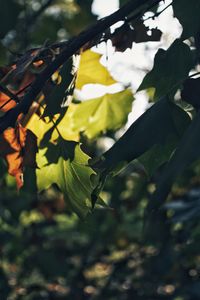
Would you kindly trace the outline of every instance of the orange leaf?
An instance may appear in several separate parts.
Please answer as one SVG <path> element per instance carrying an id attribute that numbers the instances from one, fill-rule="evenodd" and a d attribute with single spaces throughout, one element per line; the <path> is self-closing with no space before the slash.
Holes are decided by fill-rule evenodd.
<path id="1" fill-rule="evenodd" d="M 26 131 L 23 127 L 19 126 L 16 127 L 18 128 L 10 128 L 4 131 L 2 135 L 2 140 L 6 141 L 12 149 L 13 150 L 10 154 L 10 152 L 4 154 L 4 158 L 6 159 L 8 166 L 8 170 L 9 174 L 16 177 L 17 185 L 18 188 L 21 188 L 23 184 L 22 179 L 23 170 L 22 169 L 22 161 L 23 163 L 22 154 L 22 150 L 24 146 L 26 137 Z"/>
<path id="2" fill-rule="evenodd" d="M 6 159 L 8 166 L 8 173 L 13 176 L 15 176 L 18 189 L 20 189 L 23 185 L 23 172 L 25 166 L 29 166 L 33 168 L 37 168 L 36 162 L 37 142 L 36 138 L 33 133 L 25 128 L 18 124 L 16 128 L 10 128 L 4 131 L 4 132 L 0 137 L 0 156 Z"/>
<path id="3" fill-rule="evenodd" d="M 4 112 L 6 112 L 15 106 L 16 106 L 16 102 L 14 100 L 10 99 L 10 97 L 5 94 L 1 92 L 0 93 L 0 110 Z"/>

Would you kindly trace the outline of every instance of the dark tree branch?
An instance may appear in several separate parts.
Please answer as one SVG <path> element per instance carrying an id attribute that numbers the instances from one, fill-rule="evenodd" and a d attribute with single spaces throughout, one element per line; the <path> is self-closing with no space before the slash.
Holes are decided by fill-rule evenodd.
<path id="1" fill-rule="evenodd" d="M 124 19 L 127 16 L 131 14 L 134 15 L 138 15 L 139 12 L 147 11 L 153 4 L 157 4 L 162 0 L 134 0 L 130 1 L 116 12 L 96 22 L 96 24 L 81 33 L 67 42 L 66 46 L 53 62 L 50 63 L 43 72 L 41 72 L 33 83 L 28 91 L 22 99 L 20 103 L 16 105 L 13 109 L 9 110 L 4 116 L 0 118 L 0 134 L 7 128 L 11 126 L 14 127 L 18 117 L 21 113 L 26 114 L 33 102 L 41 91 L 47 81 L 56 70 L 64 63 L 83 46 L 117 22 Z"/>

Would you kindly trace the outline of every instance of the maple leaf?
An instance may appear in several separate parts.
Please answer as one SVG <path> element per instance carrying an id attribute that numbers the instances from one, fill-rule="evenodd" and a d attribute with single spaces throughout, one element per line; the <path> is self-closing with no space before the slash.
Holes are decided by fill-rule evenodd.
<path id="1" fill-rule="evenodd" d="M 37 182 L 39 191 L 45 190 L 53 184 L 57 184 L 60 189 L 63 193 L 66 201 L 72 209 L 79 217 L 84 218 L 92 209 L 92 205 L 91 194 L 96 185 L 97 175 L 95 171 L 87 164 L 90 158 L 87 154 L 83 152 L 79 143 L 71 141 L 67 141 L 63 139 L 59 139 L 57 145 L 50 143 L 47 148 L 42 149 L 38 152 L 37 159 L 39 168 L 37 170 Z"/>
<path id="2" fill-rule="evenodd" d="M 35 159 L 37 150 L 37 146 L 36 138 L 31 131 L 30 131 L 18 124 L 15 128 L 9 128 L 3 132 L 3 133 L 0 137 L 0 156 L 4 158 L 7 162 L 8 166 L 8 173 L 16 178 L 17 189 L 20 189 L 23 185 L 23 172 L 25 166 L 36 167 L 36 163 Z"/>
<path id="3" fill-rule="evenodd" d="M 120 92 L 112 94 L 106 94 L 101 97 L 93 99 L 88 100 L 78 104 L 74 104 L 74 103 L 69 106 L 68 113 L 71 122 L 68 122 L 72 132 L 74 132 L 74 137 L 76 133 L 77 134 L 83 133 L 90 139 L 96 138 L 98 136 L 103 133 L 116 130 L 122 127 L 126 123 L 128 115 L 130 112 L 132 107 L 132 103 L 134 99 L 131 90 L 125 90 Z"/>
<path id="4" fill-rule="evenodd" d="M 137 43 L 141 43 L 151 41 L 160 41 L 160 40 L 162 33 L 159 29 L 155 28 L 151 29 L 150 28 L 145 26 L 142 20 L 137 21 L 134 25 L 133 23 L 133 28 L 128 24 L 126 23 L 120 27 L 116 29 L 111 38 L 112 44 L 115 48 L 116 51 L 123 52 L 128 48 L 132 49 L 133 42 Z"/>
<path id="5" fill-rule="evenodd" d="M 113 78 L 109 72 L 100 62 L 102 55 L 98 53 L 89 50 L 82 52 L 80 59 L 80 63 L 79 68 L 77 74 L 77 78 L 75 86 L 78 89 L 82 89 L 83 86 L 87 84 L 100 84 L 108 86 L 113 84 L 117 82 L 113 79 Z"/>
<path id="6" fill-rule="evenodd" d="M 4 142 L 6 142 L 3 148 L 4 148 L 4 152 L 0 154 L 6 159 L 8 166 L 8 173 L 16 178 L 17 187 L 19 188 L 23 185 L 22 180 L 22 158 L 21 153 L 23 148 L 25 144 L 26 135 L 26 131 L 23 127 L 19 126 L 16 127 L 18 128 L 9 128 L 2 133 L 0 140 L 1 140 L 1 144 L 4 144 Z M 6 143 L 8 146 L 7 150 L 6 148 Z M 2 147 L 1 150 L 2 152 Z"/>

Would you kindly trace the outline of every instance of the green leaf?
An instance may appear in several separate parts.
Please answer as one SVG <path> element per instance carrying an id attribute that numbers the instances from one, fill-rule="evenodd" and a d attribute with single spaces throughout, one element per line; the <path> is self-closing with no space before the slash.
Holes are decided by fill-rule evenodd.
<path id="1" fill-rule="evenodd" d="M 53 142 L 58 139 L 59 136 L 58 131 L 64 139 L 69 140 L 78 141 L 79 139 L 78 134 L 73 132 L 71 129 L 71 120 L 67 109 L 67 111 L 64 115 L 64 116 L 61 114 L 54 117 L 54 123 L 50 120 L 52 119 L 48 117 L 44 118 L 41 118 L 38 114 L 34 114 L 31 118 L 26 126 L 31 132 L 35 134 L 38 140 L 38 144 L 40 144 L 42 140 L 43 144 L 46 140 Z"/>
<path id="2" fill-rule="evenodd" d="M 133 96 L 129 89 L 115 94 L 105 94 L 104 96 L 86 101 L 79 104 L 72 104 L 69 108 L 68 115 L 70 115 L 72 132 L 77 133 L 83 132 L 90 139 L 92 139 L 103 133 L 107 131 L 113 131 L 118 129 L 122 127 L 126 123 L 128 115 L 131 110 L 132 106 Z"/>
<path id="3" fill-rule="evenodd" d="M 90 212 L 92 207 L 91 202 L 91 194 L 95 186 L 95 184 L 92 177 L 95 177 L 96 173 L 88 166 L 88 160 L 91 158 L 83 152 L 80 147 L 78 143 L 64 140 L 60 140 L 57 145 L 49 144 L 49 147 L 44 149 L 40 150 L 38 154 L 37 161 L 39 168 L 37 171 L 37 183 L 39 191 L 46 189 L 55 182 L 59 187 L 63 193 L 67 202 L 71 208 L 79 217 L 83 218 Z"/>
<path id="4" fill-rule="evenodd" d="M 200 158 L 200 144 L 199 140 L 200 124 L 200 111 L 194 119 L 183 136 L 174 154 L 169 162 L 166 166 L 162 174 L 158 183 L 156 191 L 153 198 L 158 204 L 158 206 L 164 201 L 168 194 L 175 178 L 179 175 L 191 164 L 196 160 Z"/>
<path id="5" fill-rule="evenodd" d="M 176 147 L 179 137 L 176 132 L 177 131 L 174 131 L 174 135 L 172 134 L 168 137 L 166 137 L 166 141 L 162 144 L 156 144 L 149 150 L 145 153 L 138 159 L 141 164 L 143 165 L 149 177 L 151 177 L 158 168 L 160 166 L 167 161 L 168 161 L 173 152 Z"/>
<path id="6" fill-rule="evenodd" d="M 174 94 L 188 74 L 193 65 L 193 58 L 192 53 L 189 47 L 181 41 L 177 39 L 167 50 L 159 49 L 155 56 L 153 69 L 146 75 L 138 89 L 139 91 L 150 88 L 155 88 L 156 90 L 154 95 L 154 99 L 157 100 L 161 97 L 170 93 Z"/>
<path id="7" fill-rule="evenodd" d="M 100 63 L 100 59 L 102 55 L 94 52 L 90 50 L 86 50 L 88 51 L 85 51 L 81 54 L 80 63 L 77 75 L 76 86 L 77 89 L 81 89 L 85 84 L 94 84 L 111 85 L 117 82 L 112 78 L 112 77 L 106 68 Z"/>
<path id="8" fill-rule="evenodd" d="M 59 73 L 59 76 L 61 76 L 61 82 L 55 86 L 51 94 L 45 98 L 45 101 L 47 105 L 44 112 L 44 116 L 52 116 L 58 113 L 60 113 L 62 104 L 64 99 L 67 95 L 68 89 L 73 78 L 73 76 L 71 72 L 72 68 L 72 61 L 70 58 L 62 67 Z"/>
<path id="9" fill-rule="evenodd" d="M 135 121 L 127 131 L 103 156 L 100 161 L 94 163 L 94 167 L 106 173 L 113 170 L 120 163 L 125 162 L 129 162 L 139 157 L 144 153 L 156 145 L 166 145 L 168 139 L 172 137 L 178 139 L 180 138 L 185 130 L 189 124 L 190 120 L 189 116 L 179 107 L 165 98 L 163 98 L 149 109 L 139 118 Z M 176 117 L 181 122 L 181 126 L 177 126 Z"/>
<path id="10" fill-rule="evenodd" d="M 179 21 L 183 27 L 182 38 L 185 39 L 190 37 L 193 36 L 200 31 L 200 20 L 199 16 L 200 6 L 200 0 L 189 0 L 191 1 L 185 0 L 174 0 L 173 3 L 174 17 L 176 17 Z"/>

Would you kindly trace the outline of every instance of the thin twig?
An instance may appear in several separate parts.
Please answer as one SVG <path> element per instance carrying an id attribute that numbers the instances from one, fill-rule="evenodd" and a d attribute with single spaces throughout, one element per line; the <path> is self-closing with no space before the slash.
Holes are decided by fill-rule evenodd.
<path id="1" fill-rule="evenodd" d="M 200 75 L 200 72 L 195 72 L 197 73 L 194 73 L 188 76 L 188 78 L 189 78 L 196 77 L 194 76 Z"/>
<path id="2" fill-rule="evenodd" d="M 156 13 L 152 16 L 150 16 L 147 18 L 142 21 L 146 21 L 150 19 L 154 19 L 153 20 L 159 16 L 172 5 L 172 1 L 170 4 L 165 7 L 160 11 Z"/>
<path id="3" fill-rule="evenodd" d="M 139 14 L 135 15 L 135 14 L 131 16 L 128 18 L 126 18 L 125 22 L 128 23 L 134 20 L 138 20 L 137 19 L 142 17 L 147 10 L 145 8 L 143 11 L 137 13 Z M 156 3 L 151 3 L 153 4 L 149 6 L 148 9 L 149 10 L 153 9 L 156 5 L 158 5 L 157 1 Z M 152 15 L 151 19 L 153 17 Z"/>

